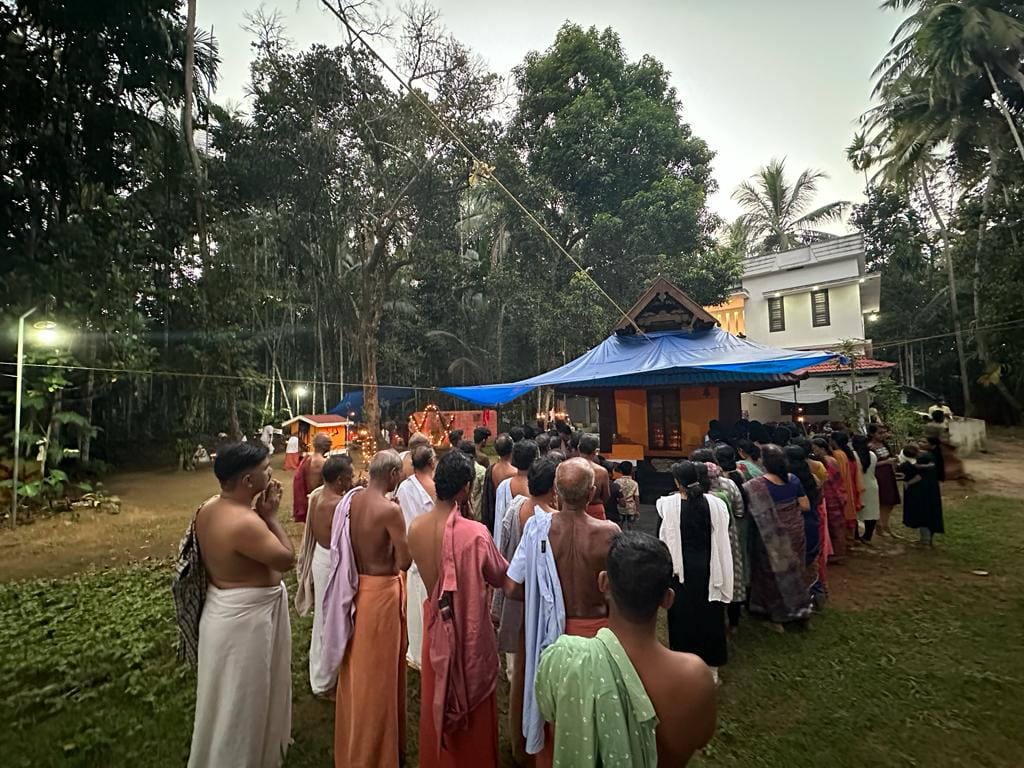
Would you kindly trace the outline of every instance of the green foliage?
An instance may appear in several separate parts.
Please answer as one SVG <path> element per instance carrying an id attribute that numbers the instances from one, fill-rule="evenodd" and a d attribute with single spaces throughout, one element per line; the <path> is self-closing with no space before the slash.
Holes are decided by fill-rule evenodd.
<path id="1" fill-rule="evenodd" d="M 887 428 L 891 436 L 891 445 L 898 447 L 907 443 L 909 437 L 918 437 L 922 431 L 921 417 L 912 409 L 906 405 L 903 394 L 896 382 L 889 376 L 881 376 L 879 382 L 871 391 L 872 400 L 877 402 Z"/>
<path id="2" fill-rule="evenodd" d="M 4 662 L 0 667 L 0 688 L 3 704 L 0 710 L 7 725 L 0 740 L 7 764 L 14 766 L 67 764 L 80 765 L 172 764 L 185 761 L 195 688 L 190 674 L 175 662 L 173 610 L 166 567 L 136 567 L 57 581 L 36 581 L 0 587 L 0 647 L 4 647 Z"/>
<path id="3" fill-rule="evenodd" d="M 682 106 L 662 64 L 648 55 L 635 62 L 627 60 L 617 33 L 566 23 L 560 30 L 548 51 L 530 53 L 515 75 L 520 100 L 510 128 L 510 142 L 525 158 L 523 186 L 516 189 L 527 198 L 565 248 L 575 251 L 590 274 L 620 302 L 633 301 L 656 274 L 660 255 L 684 260 L 710 249 L 718 220 L 706 210 L 706 195 L 714 189 L 710 165 L 713 154 L 682 119 Z M 572 275 L 571 264 L 554 263 L 555 285 Z"/>

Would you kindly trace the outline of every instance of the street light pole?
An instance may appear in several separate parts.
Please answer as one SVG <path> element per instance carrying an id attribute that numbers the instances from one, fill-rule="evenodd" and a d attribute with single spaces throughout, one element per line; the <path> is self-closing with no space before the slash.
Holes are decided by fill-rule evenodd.
<path id="1" fill-rule="evenodd" d="M 20 456 L 20 444 L 23 374 L 24 343 L 25 337 L 25 320 L 37 311 L 38 307 L 33 307 L 19 317 L 16 369 L 15 425 L 14 430 L 14 452 L 12 486 L 11 527 L 15 529 L 17 511 Z"/>

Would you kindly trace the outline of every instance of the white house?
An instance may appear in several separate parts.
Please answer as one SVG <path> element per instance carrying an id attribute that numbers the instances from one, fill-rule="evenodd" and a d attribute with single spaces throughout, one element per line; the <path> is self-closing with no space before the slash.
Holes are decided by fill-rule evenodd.
<path id="1" fill-rule="evenodd" d="M 866 406 L 870 396 L 866 392 L 892 365 L 868 358 L 871 352 L 870 326 L 879 313 L 880 274 L 866 272 L 862 236 L 854 234 L 778 253 L 751 255 L 745 260 L 741 290 L 734 292 L 727 303 L 709 310 L 726 330 L 775 347 L 814 350 L 838 348 L 843 342 L 852 341 L 856 353 L 864 356 L 859 364 L 857 389 Z M 764 422 L 803 417 L 810 421 L 829 416 L 829 402 L 833 396 L 827 385 L 829 380 L 844 376 L 832 366 L 818 368 L 798 388 L 789 387 L 744 394 L 741 405 L 750 418 Z"/>
<path id="2" fill-rule="evenodd" d="M 862 237 L 858 234 L 842 237 L 784 252 L 751 256 L 745 262 L 742 285 L 747 294 L 745 309 L 745 335 L 753 340 L 778 347 L 802 349 L 831 349 L 847 339 L 855 341 L 861 353 L 870 353 L 870 341 L 867 330 L 873 317 L 879 312 L 880 274 L 866 272 Z"/>

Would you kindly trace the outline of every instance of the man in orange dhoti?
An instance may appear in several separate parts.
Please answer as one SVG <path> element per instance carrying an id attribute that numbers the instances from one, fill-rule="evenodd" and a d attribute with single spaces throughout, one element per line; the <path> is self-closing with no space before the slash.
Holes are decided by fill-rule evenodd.
<path id="1" fill-rule="evenodd" d="M 473 460 L 461 451 L 452 450 L 439 459 L 433 478 L 437 501 L 431 510 L 411 522 L 408 544 L 430 597 L 424 602 L 424 631 L 421 662 L 420 761 L 421 768 L 496 767 L 499 761 L 496 692 L 498 669 L 497 641 L 489 616 L 487 586 L 501 587 L 508 565 L 496 548 L 486 527 L 459 514 L 457 506 L 469 497 L 474 476 Z"/>
<path id="2" fill-rule="evenodd" d="M 404 520 L 399 505 L 387 498 L 401 480 L 402 462 L 395 451 L 380 451 L 369 464 L 369 484 L 365 491 L 353 490 L 338 506 L 332 526 L 331 573 L 324 599 L 325 620 L 322 661 L 328 668 L 339 663 L 334 742 L 335 768 L 394 768 L 404 763 L 406 720 L 405 652 L 406 644 L 404 573 L 411 563 Z"/>

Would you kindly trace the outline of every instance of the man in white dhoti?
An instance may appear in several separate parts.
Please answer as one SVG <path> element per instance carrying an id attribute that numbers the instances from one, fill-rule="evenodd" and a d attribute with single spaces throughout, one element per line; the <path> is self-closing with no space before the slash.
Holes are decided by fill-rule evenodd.
<path id="1" fill-rule="evenodd" d="M 276 518 L 283 488 L 271 479 L 268 452 L 263 443 L 234 443 L 218 451 L 213 470 L 221 485 L 221 493 L 202 506 L 195 517 L 195 537 L 209 584 L 199 623 L 197 700 L 189 763 L 190 768 L 276 768 L 282 764 L 291 739 L 291 640 L 286 588 L 281 574 L 295 566 L 292 543 Z"/>
<path id="2" fill-rule="evenodd" d="M 309 510 L 300 551 L 295 602 L 297 613 L 307 615 L 312 608 L 314 615 L 309 654 L 309 672 L 311 689 L 314 695 L 333 697 L 337 682 L 337 669 L 321 670 L 321 659 L 324 613 L 322 605 L 330 574 L 332 523 L 336 507 L 353 486 L 353 464 L 347 455 L 337 455 L 326 459 L 322 469 L 323 484 L 309 495 Z"/>
<path id="3" fill-rule="evenodd" d="M 436 499 L 433 478 L 435 463 L 435 451 L 428 445 L 420 445 L 410 450 L 413 473 L 399 485 L 396 496 L 406 522 L 407 531 L 414 519 L 432 509 Z M 427 597 L 426 589 L 415 562 L 408 569 L 407 584 L 407 621 L 408 637 L 407 662 L 410 667 L 420 670 L 423 629 L 423 604 Z"/>

